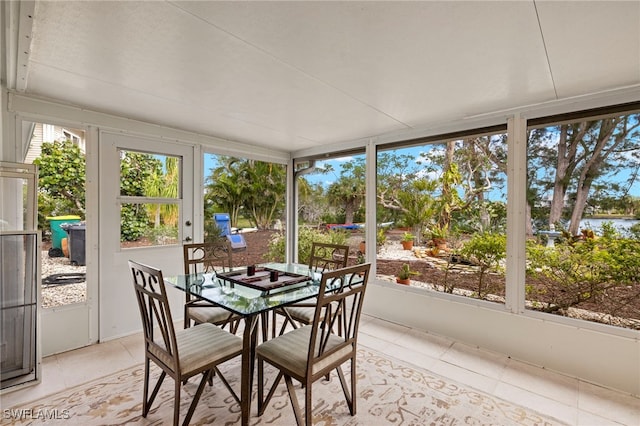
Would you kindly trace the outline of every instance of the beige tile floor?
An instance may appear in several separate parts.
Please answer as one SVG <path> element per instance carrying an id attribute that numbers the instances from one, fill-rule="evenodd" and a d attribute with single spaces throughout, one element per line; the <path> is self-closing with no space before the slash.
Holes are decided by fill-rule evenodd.
<path id="1" fill-rule="evenodd" d="M 359 340 L 360 344 L 429 370 L 437 374 L 503 399 L 534 409 L 571 425 L 590 426 L 622 425 L 640 426 L 640 399 L 510 359 L 505 356 L 452 341 L 448 339 L 367 316 L 362 316 Z M 9 408 L 83 383 L 141 363 L 143 359 L 141 336 L 135 335 L 48 357 L 43 360 L 42 381 L 39 385 L 1 395 L 0 402 L 1 408 Z"/>

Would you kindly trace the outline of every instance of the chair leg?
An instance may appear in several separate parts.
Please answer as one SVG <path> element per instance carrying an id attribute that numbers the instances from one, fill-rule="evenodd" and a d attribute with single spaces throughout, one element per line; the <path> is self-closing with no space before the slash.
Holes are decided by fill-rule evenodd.
<path id="1" fill-rule="evenodd" d="M 149 358 L 145 358 L 144 386 L 143 391 L 143 395 L 142 418 L 146 418 L 149 410 L 148 395 L 149 386 L 150 364 Z"/>
<path id="2" fill-rule="evenodd" d="M 267 405 L 263 403 L 263 396 L 264 392 L 263 388 L 264 384 L 264 361 L 261 359 L 258 360 L 257 375 L 257 384 L 258 390 L 257 388 L 258 406 L 258 416 L 262 415 L 264 411 L 264 407 Z"/>
<path id="3" fill-rule="evenodd" d="M 296 421 L 297 425 L 301 426 L 305 424 L 306 418 L 306 414 L 303 418 L 297 398 L 295 394 L 295 389 L 290 376 L 285 375 L 284 377 L 288 392 L 291 403 L 293 408 Z M 309 392 L 310 385 L 306 387 Z M 310 421 L 307 425 L 308 426 L 312 425 Z M 305 394 L 305 401 L 307 400 L 306 393 Z M 306 406 L 305 409 L 306 412 Z"/>
<path id="4" fill-rule="evenodd" d="M 277 309 L 272 311 L 272 334 L 272 338 L 275 338 L 276 336 L 276 332 L 277 314 Z"/>
<path id="5" fill-rule="evenodd" d="M 286 310 L 287 309 L 283 309 L 280 311 L 284 319 L 284 320 L 280 330 L 279 335 L 282 335 L 286 329 L 287 324 L 291 324 L 294 330 L 298 328 L 298 324 L 296 324 L 296 322 L 289 314 Z"/>
<path id="6" fill-rule="evenodd" d="M 213 376 L 217 374 L 217 375 L 222 382 L 229 391 L 232 396 L 236 402 L 240 405 L 241 405 L 241 403 L 240 399 L 237 394 L 233 389 L 224 376 L 218 369 L 219 368 L 215 367 L 211 370 L 209 380 L 211 381 Z"/>
<path id="7" fill-rule="evenodd" d="M 280 381 L 284 374 L 280 371 L 274 381 L 265 399 L 263 401 L 264 389 L 264 360 L 258 360 L 258 416 L 261 416 L 264 412 L 268 403 L 274 394 L 277 387 Z"/>
<path id="8" fill-rule="evenodd" d="M 185 304 L 184 309 L 184 327 L 185 329 L 190 327 L 191 325 L 191 321 L 188 315 L 188 308 Z"/>
<path id="9" fill-rule="evenodd" d="M 153 390 L 151 395 L 147 402 L 148 388 L 148 373 L 149 369 L 147 367 L 145 373 L 146 377 L 145 382 L 147 388 L 144 392 L 145 396 L 145 399 L 143 407 L 143 417 L 145 417 L 149 410 L 158 392 L 163 381 L 166 376 L 166 372 L 164 370 L 161 374 Z"/>
<path id="10" fill-rule="evenodd" d="M 200 398 L 206 384 L 211 376 L 212 370 L 207 370 L 203 375 L 199 385 L 191 403 L 188 411 L 183 421 L 183 426 L 188 426 L 193 415 L 198 402 Z M 180 392 L 178 387 L 177 392 L 177 397 Z M 179 400 L 178 403 L 178 411 L 179 409 Z M 175 382 L 180 383 L 179 380 Z"/>
<path id="11" fill-rule="evenodd" d="M 180 399 L 181 395 L 181 388 L 182 384 L 180 380 L 174 380 L 174 407 L 173 422 L 173 426 L 178 426 L 179 422 Z"/>
<path id="12" fill-rule="evenodd" d="M 268 312 L 262 312 L 260 316 L 261 327 L 262 335 L 262 341 L 265 342 L 268 340 L 269 320 Z"/>
<path id="13" fill-rule="evenodd" d="M 351 406 L 352 404 L 351 414 L 354 415 L 356 414 L 356 403 L 357 399 L 356 394 L 357 379 L 356 368 L 356 360 L 354 356 L 351 360 L 351 368 L 350 372 L 351 380 L 351 393 L 352 399 Z"/>
<path id="14" fill-rule="evenodd" d="M 234 320 L 230 325 L 230 330 L 232 334 L 236 334 L 240 324 L 240 320 Z"/>
<path id="15" fill-rule="evenodd" d="M 355 399 L 353 396 L 355 395 L 355 378 L 354 363 L 352 358 L 352 362 L 351 369 L 352 367 L 351 376 L 351 392 L 349 392 L 345 378 L 341 366 L 337 366 L 336 370 L 338 374 L 343 392 L 351 415 L 355 415 L 356 412 Z"/>
<path id="16" fill-rule="evenodd" d="M 305 391 L 305 425 L 310 426 L 312 425 L 312 383 L 308 381 Z"/>

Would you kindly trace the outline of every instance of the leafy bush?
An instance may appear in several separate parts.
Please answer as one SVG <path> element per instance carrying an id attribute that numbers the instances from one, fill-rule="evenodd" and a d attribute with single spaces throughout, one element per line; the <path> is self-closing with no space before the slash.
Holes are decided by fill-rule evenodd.
<path id="1" fill-rule="evenodd" d="M 479 298 L 483 298 L 493 290 L 485 285 L 484 279 L 486 274 L 491 270 L 498 270 L 502 268 L 502 262 L 506 257 L 506 235 L 488 232 L 482 233 L 474 234 L 472 238 L 463 245 L 459 252 L 461 256 L 469 259 L 479 267 L 477 293 Z"/>
<path id="2" fill-rule="evenodd" d="M 376 233 L 376 245 L 379 247 L 383 246 L 386 243 L 387 239 L 387 230 L 384 228 L 379 228 Z"/>
<path id="3" fill-rule="evenodd" d="M 298 263 L 307 264 L 310 258 L 312 243 L 314 242 L 338 244 L 346 244 L 349 234 L 344 230 L 333 230 L 326 232 L 306 227 L 300 227 L 298 231 Z M 266 257 L 271 261 L 275 261 L 280 262 L 284 261 L 285 243 L 285 238 L 284 233 L 276 233 L 271 239 Z"/>
<path id="4" fill-rule="evenodd" d="M 85 157 L 78 146 L 68 141 L 44 142 L 42 146 L 41 154 L 34 162 L 38 167 L 38 225 L 40 229 L 47 230 L 50 226 L 45 217 L 50 216 L 75 215 L 84 217 L 85 213 Z"/>
<path id="5" fill-rule="evenodd" d="M 45 192 L 57 201 L 66 201 L 73 210 L 50 212 L 57 214 L 76 214 L 84 216 L 85 208 L 85 157 L 79 147 L 69 140 L 64 141 L 44 142 L 41 147 L 41 154 L 34 162 L 38 167 L 38 182 L 39 190 Z"/>
<path id="6" fill-rule="evenodd" d="M 162 245 L 173 244 L 177 243 L 178 233 L 178 229 L 174 226 L 164 225 L 156 227 L 149 227 L 146 229 L 145 236 L 155 245 Z"/>
<path id="7" fill-rule="evenodd" d="M 148 228 L 148 217 L 145 209 L 139 205 L 129 204 L 121 205 L 121 241 L 134 241 L 144 236 Z"/>
<path id="8" fill-rule="evenodd" d="M 532 244 L 527 247 L 527 277 L 542 278 L 536 286 L 526 286 L 530 297 L 544 299 L 545 303 L 538 303 L 542 310 L 549 312 L 559 311 L 564 314 L 567 308 L 586 302 L 598 303 L 600 311 L 615 315 L 618 310 L 633 303 L 640 295 L 640 259 L 637 255 L 640 249 L 640 240 L 608 237 L 617 233 L 605 232 L 605 237 L 587 239 L 570 244 L 557 244 L 553 247 L 545 247 Z"/>

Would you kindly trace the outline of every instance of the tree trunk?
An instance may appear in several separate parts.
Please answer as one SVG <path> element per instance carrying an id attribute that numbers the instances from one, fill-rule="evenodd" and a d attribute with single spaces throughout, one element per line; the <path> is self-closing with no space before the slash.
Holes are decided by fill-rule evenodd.
<path id="1" fill-rule="evenodd" d="M 578 149 L 589 129 L 594 124 L 591 122 L 582 122 L 571 125 L 562 125 L 559 137 L 558 148 L 557 170 L 554 185 L 554 189 L 549 218 L 549 226 L 561 220 L 564 201 L 568 187 L 578 162 L 577 155 Z"/>
<path id="2" fill-rule="evenodd" d="M 533 229 L 531 215 L 531 206 L 529 202 L 526 203 L 526 208 L 525 212 L 526 216 L 526 236 L 529 237 L 533 237 Z"/>
<path id="3" fill-rule="evenodd" d="M 598 136 L 590 158 L 586 162 L 584 167 L 580 174 L 577 185 L 575 202 L 571 217 L 569 232 L 573 235 L 577 235 L 579 230 L 579 225 L 586 207 L 589 193 L 593 180 L 598 176 L 598 172 L 604 161 L 617 147 L 624 139 L 624 137 L 618 137 L 616 141 L 605 150 L 606 144 L 611 138 L 618 123 L 618 119 L 603 119 L 601 123 Z"/>
<path id="4" fill-rule="evenodd" d="M 346 224 L 353 223 L 354 213 L 355 215 L 354 207 L 354 203 L 350 201 L 348 201 L 345 206 L 345 222 Z"/>
<path id="5" fill-rule="evenodd" d="M 443 173 L 449 173 L 454 161 L 455 145 L 455 141 L 448 141 L 446 144 L 445 158 L 443 168 Z M 442 206 L 440 213 L 439 224 L 442 229 L 448 229 L 451 221 L 451 210 L 452 206 L 450 204 Z M 442 179 L 442 199 L 446 200 L 450 198 L 451 191 L 455 190 L 451 186 L 450 182 L 446 179 Z"/>

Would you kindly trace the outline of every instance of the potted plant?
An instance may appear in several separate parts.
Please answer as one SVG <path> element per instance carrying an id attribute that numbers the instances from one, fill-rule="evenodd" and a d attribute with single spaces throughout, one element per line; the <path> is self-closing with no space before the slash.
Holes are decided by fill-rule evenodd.
<path id="1" fill-rule="evenodd" d="M 401 243 L 403 247 L 404 250 L 410 250 L 414 247 L 413 246 L 414 235 L 409 232 L 404 232 L 401 239 Z"/>
<path id="2" fill-rule="evenodd" d="M 436 247 L 440 250 L 446 250 L 447 246 L 447 240 L 446 240 L 448 233 L 446 227 L 442 227 L 439 225 L 434 225 L 430 231 L 431 239 L 434 247 Z"/>
<path id="3" fill-rule="evenodd" d="M 400 284 L 409 285 L 410 283 L 410 279 L 411 275 L 418 275 L 418 272 L 416 271 L 411 270 L 409 265 L 408 263 L 404 263 L 401 268 L 397 274 L 396 278 L 396 282 Z"/>

